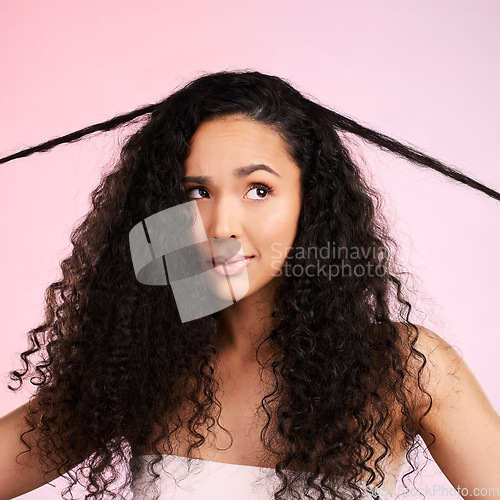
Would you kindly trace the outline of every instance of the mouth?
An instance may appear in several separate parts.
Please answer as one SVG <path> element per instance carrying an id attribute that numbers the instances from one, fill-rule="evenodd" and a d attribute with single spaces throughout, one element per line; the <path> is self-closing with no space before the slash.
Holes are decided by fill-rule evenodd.
<path id="1" fill-rule="evenodd" d="M 249 265 L 254 256 L 237 257 L 229 258 L 229 259 L 225 256 L 218 256 L 214 258 L 215 265 L 214 269 L 218 274 L 225 275 L 232 275 L 240 273 L 244 269 Z M 208 261 L 211 263 L 213 261 Z"/>
<path id="2" fill-rule="evenodd" d="M 228 265 L 239 262 L 242 262 L 249 259 L 253 258 L 255 256 L 237 256 L 229 257 L 224 255 L 220 255 L 215 257 L 214 256 L 213 262 L 215 263 L 215 266 L 224 265 Z"/>

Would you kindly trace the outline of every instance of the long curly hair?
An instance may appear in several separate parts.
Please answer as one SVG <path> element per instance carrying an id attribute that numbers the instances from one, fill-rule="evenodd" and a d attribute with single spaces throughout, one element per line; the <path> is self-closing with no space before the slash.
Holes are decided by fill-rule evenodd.
<path id="1" fill-rule="evenodd" d="M 293 249 L 324 248 L 332 245 L 361 250 L 355 255 L 300 255 L 292 250 L 287 259 L 290 266 L 357 266 L 358 272 L 324 276 L 284 275 L 276 292 L 275 323 L 259 347 L 267 343 L 275 354 L 261 367 L 270 373 L 275 387 L 260 401 L 267 420 L 260 437 L 281 484 L 273 498 L 303 498 L 306 483 L 323 499 L 327 493 L 341 497 L 339 477 L 354 494 L 360 494 L 357 481 L 368 474 L 367 484 L 384 485 L 383 459 L 390 455 L 391 424 L 403 429 L 407 461 L 414 472 L 413 453 L 418 445 L 416 429 L 433 404 L 420 377 L 427 358 L 415 347 L 419 331 L 409 318 L 412 307 L 406 296 L 396 256 L 398 248 L 381 213 L 381 196 L 366 183 L 342 136 L 350 133 L 422 166 L 430 168 L 499 200 L 500 194 L 439 161 L 336 112 L 301 94 L 283 79 L 253 71 L 224 71 L 200 76 L 163 100 L 2 159 L 2 163 L 133 122 L 141 127 L 127 139 L 113 168 L 104 176 L 92 194 L 92 208 L 71 235 L 72 254 L 61 263 L 62 278 L 46 288 L 44 322 L 28 332 L 30 347 L 20 355 L 24 368 L 9 373 L 18 391 L 27 377 L 37 387 L 24 418 L 31 428 L 20 436 L 28 451 L 32 450 L 26 435 L 36 430 L 36 443 L 31 442 L 45 471 L 65 473 L 78 466 L 62 495 L 70 493 L 79 481 L 78 474 L 87 469 L 86 499 L 122 496 L 139 472 L 128 450 L 142 449 L 154 438 L 149 471 L 162 459 L 158 446 L 159 442 L 172 454 L 172 437 L 181 424 L 180 409 L 188 403 L 192 409 L 188 423 L 191 442 L 188 454 L 206 440 L 198 429 L 212 426 L 221 414 L 215 394 L 218 388 L 213 365 L 218 324 L 218 313 L 182 324 L 170 286 L 149 286 L 139 283 L 134 273 L 129 244 L 129 230 L 148 216 L 186 201 L 182 185 L 183 165 L 190 151 L 190 140 L 201 123 L 218 117 L 243 116 L 277 130 L 301 172 L 302 204 Z M 118 493 L 112 491 L 125 464 L 126 479 Z M 424 401 L 417 419 L 413 418 L 418 401 Z M 152 483 L 160 476 L 153 471 Z"/>

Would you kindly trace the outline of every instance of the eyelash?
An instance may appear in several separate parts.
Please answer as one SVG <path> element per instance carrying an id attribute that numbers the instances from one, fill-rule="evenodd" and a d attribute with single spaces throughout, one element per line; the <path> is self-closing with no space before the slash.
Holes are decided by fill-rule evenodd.
<path id="1" fill-rule="evenodd" d="M 259 200 L 255 200 L 255 199 L 252 201 L 265 201 L 268 197 L 274 190 L 274 189 L 267 185 L 263 183 L 255 183 L 250 185 L 250 190 L 257 188 L 261 188 L 261 189 L 265 190 L 268 196 L 264 197 Z M 202 189 L 208 192 L 208 191 L 204 186 L 200 185 L 195 185 L 197 186 L 192 186 L 187 188 L 186 191 L 186 196 L 191 191 L 195 189 Z M 196 198 L 199 199 L 203 199 L 201 198 Z"/>

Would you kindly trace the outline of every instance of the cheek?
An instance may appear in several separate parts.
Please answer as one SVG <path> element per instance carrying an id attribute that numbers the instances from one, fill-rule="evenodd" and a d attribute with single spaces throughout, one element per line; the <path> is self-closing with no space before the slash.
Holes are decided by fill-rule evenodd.
<path id="1" fill-rule="evenodd" d="M 295 207 L 292 211 L 289 204 L 285 210 L 276 210 L 260 224 L 260 231 L 255 235 L 259 242 L 259 248 L 266 260 L 270 259 L 277 261 L 283 262 L 293 243 L 296 235 L 297 225 L 300 207 Z"/>
<path id="2" fill-rule="evenodd" d="M 271 238 L 274 238 L 276 242 L 283 242 L 291 244 L 293 242 L 296 232 L 298 219 L 300 211 L 300 200 L 294 198 L 292 199 L 286 200 L 281 204 L 274 207 L 266 221 L 264 229 L 266 234 Z"/>
<path id="3" fill-rule="evenodd" d="M 280 240 L 287 235 L 294 232 L 296 228 L 296 215 L 292 209 L 291 211 L 289 205 L 284 208 L 278 207 L 271 212 L 262 223 L 262 230 L 270 239 L 274 235 L 277 240 Z"/>

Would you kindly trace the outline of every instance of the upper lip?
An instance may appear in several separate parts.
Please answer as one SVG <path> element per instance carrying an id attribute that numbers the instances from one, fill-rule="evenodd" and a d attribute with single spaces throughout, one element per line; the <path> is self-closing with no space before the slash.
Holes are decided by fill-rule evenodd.
<path id="1" fill-rule="evenodd" d="M 234 263 L 235 262 L 239 262 L 247 259 L 252 257 L 254 256 L 243 256 L 245 257 L 237 256 L 232 256 L 232 257 L 224 255 L 220 255 L 213 258 L 215 265 L 226 264 Z"/>

